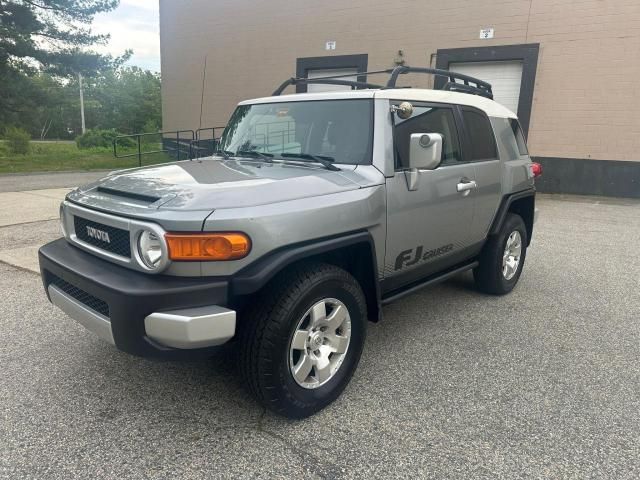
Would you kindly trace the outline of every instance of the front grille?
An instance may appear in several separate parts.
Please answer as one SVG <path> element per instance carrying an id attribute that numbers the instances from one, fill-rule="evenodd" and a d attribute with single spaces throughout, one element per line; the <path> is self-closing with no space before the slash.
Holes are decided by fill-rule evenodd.
<path id="1" fill-rule="evenodd" d="M 130 236 L 128 231 L 114 227 L 94 222 L 78 216 L 74 216 L 74 224 L 76 237 L 84 242 L 120 256 L 129 258 L 131 257 Z"/>
<path id="2" fill-rule="evenodd" d="M 62 279 L 54 275 L 51 275 L 51 280 L 50 284 L 56 286 L 65 293 L 94 311 L 106 317 L 109 317 L 109 307 L 107 303 L 91 295 L 79 288 L 74 286 Z"/>

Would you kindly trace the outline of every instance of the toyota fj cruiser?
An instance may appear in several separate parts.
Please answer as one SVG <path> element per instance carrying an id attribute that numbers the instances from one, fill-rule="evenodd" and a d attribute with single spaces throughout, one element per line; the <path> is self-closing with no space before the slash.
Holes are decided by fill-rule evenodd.
<path id="1" fill-rule="evenodd" d="M 95 183 L 69 192 L 60 209 L 63 237 L 40 248 L 39 257 L 43 283 L 50 301 L 91 331 L 126 352 L 143 356 L 175 357 L 207 353 L 235 338 L 240 369 L 249 389 L 264 406 L 288 417 L 301 418 L 317 412 L 339 396 L 356 369 L 364 344 L 367 321 L 379 321 L 383 306 L 423 287 L 472 269 L 478 289 L 491 294 L 506 294 L 514 288 L 521 274 L 534 223 L 534 177 L 541 172 L 538 164 L 532 163 L 516 115 L 493 100 L 491 86 L 481 80 L 448 71 L 403 67 L 378 73 L 391 74 L 385 86 L 371 84 L 364 73 L 355 81 L 339 76 L 310 79 L 289 79 L 270 97 L 240 102 L 225 129 L 214 156 L 116 172 Z M 399 74 L 429 73 L 447 80 L 439 89 L 396 88 Z M 350 91 L 281 95 L 287 86 L 309 83 L 352 86 Z"/>

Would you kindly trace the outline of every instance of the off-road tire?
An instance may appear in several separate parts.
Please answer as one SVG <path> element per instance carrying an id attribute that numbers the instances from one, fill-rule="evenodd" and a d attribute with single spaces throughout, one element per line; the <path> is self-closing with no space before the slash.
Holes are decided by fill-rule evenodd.
<path id="1" fill-rule="evenodd" d="M 300 264 L 279 274 L 257 297 L 253 306 L 247 310 L 239 325 L 238 340 L 239 367 L 244 381 L 250 392 L 263 406 L 276 413 L 291 418 L 305 418 L 317 412 L 335 400 L 342 392 L 351 378 L 358 364 L 365 340 L 367 319 L 366 302 L 361 287 L 354 277 L 344 270 L 332 265 L 314 262 Z M 332 378 L 325 384 L 313 389 L 304 388 L 295 381 L 289 366 L 291 338 L 300 320 L 311 306 L 324 298 L 333 298 L 340 301 L 347 307 L 351 321 L 351 338 L 343 362 Z"/>
<path id="2" fill-rule="evenodd" d="M 522 272 L 525 260 L 528 241 L 527 232 L 524 222 L 519 215 L 512 213 L 508 213 L 499 232 L 495 235 L 489 237 L 481 253 L 478 267 L 474 269 L 474 278 L 476 286 L 481 292 L 497 295 L 503 295 L 511 292 L 517 283 Z M 522 242 L 520 260 L 515 275 L 510 279 L 505 278 L 503 274 L 503 257 L 509 236 L 515 231 L 519 232 Z"/>

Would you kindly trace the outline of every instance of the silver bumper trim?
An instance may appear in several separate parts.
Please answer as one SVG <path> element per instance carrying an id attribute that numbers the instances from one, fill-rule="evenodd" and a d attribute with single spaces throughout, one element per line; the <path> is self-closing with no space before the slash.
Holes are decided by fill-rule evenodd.
<path id="1" fill-rule="evenodd" d="M 210 306 L 193 308 L 164 312 L 153 313 L 145 318 L 144 323 L 147 336 L 165 346 L 182 349 L 192 349 L 220 345 L 231 339 L 235 335 L 236 317 L 236 312 L 219 306 Z"/>
<path id="2" fill-rule="evenodd" d="M 48 285 L 48 292 L 52 303 L 91 332 L 112 344 L 115 344 L 111 327 L 111 323 L 108 318 L 90 309 L 54 285 Z"/>

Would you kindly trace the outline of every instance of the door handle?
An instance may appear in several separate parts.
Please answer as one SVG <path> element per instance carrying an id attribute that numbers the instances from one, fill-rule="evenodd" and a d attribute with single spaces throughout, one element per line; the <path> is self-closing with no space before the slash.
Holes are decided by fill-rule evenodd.
<path id="1" fill-rule="evenodd" d="M 476 181 L 461 180 L 457 185 L 457 192 L 461 193 L 465 193 L 468 194 L 470 190 L 476 189 L 477 185 Z"/>

